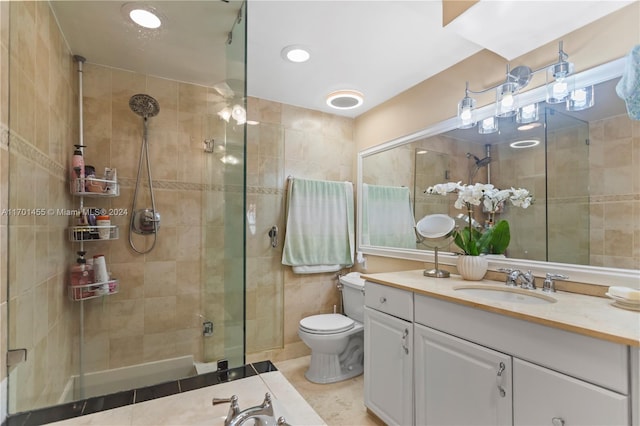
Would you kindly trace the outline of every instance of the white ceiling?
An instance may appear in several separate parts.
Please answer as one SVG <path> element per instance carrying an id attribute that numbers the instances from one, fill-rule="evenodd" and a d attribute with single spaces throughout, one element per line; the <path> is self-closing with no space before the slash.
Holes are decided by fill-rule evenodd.
<path id="1" fill-rule="evenodd" d="M 250 0 L 248 4 L 247 61 L 247 95 L 255 97 L 351 117 L 357 116 L 486 47 L 504 57 L 506 62 L 633 2 L 628 1 L 519 1 L 481 1 L 447 27 L 442 28 L 442 6 L 440 0 L 412 1 L 389 0 L 383 1 L 288 1 Z M 51 4 L 72 52 L 84 56 L 90 62 L 172 79 L 210 86 L 224 81 L 228 64 L 225 60 L 227 34 L 233 26 L 241 3 L 237 1 L 145 1 L 163 14 L 167 24 L 161 31 L 153 33 L 139 31 L 123 17 L 120 8 L 124 1 L 55 1 Z M 365 103 L 357 109 L 341 111 L 330 109 L 325 103 L 326 94 L 338 89 L 354 89 L 364 93 Z M 309 48 L 312 57 L 307 63 L 295 64 L 282 60 L 281 50 L 289 44 L 302 44 Z"/>

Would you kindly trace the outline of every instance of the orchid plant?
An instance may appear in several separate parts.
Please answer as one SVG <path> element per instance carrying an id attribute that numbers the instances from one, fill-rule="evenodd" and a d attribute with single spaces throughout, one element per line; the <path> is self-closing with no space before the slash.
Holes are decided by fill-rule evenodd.
<path id="1" fill-rule="evenodd" d="M 504 219 L 495 224 L 495 213 L 499 211 L 508 199 L 515 207 L 528 208 L 534 200 L 528 190 L 521 188 L 517 189 L 513 188 L 504 190 L 497 189 L 491 184 L 484 184 L 480 183 L 464 185 L 459 182 L 448 182 L 429 187 L 424 193 L 444 195 L 457 191 L 458 197 L 453 205 L 458 209 L 466 208 L 468 217 L 468 226 L 454 232 L 454 242 L 466 255 L 495 254 L 503 254 L 508 246 L 510 239 L 510 231 L 508 222 Z M 481 231 L 473 226 L 473 206 L 483 205 L 484 210 L 488 212 L 489 216 L 488 226 Z"/>

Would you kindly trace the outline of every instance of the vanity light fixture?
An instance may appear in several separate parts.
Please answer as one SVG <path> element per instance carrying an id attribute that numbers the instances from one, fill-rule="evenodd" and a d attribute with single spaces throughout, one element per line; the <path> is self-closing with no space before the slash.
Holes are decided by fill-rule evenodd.
<path id="1" fill-rule="evenodd" d="M 310 58 L 310 54 L 309 50 L 305 47 L 300 45 L 289 45 L 282 49 L 281 54 L 282 58 L 288 61 L 295 63 L 302 63 L 308 61 Z"/>
<path id="2" fill-rule="evenodd" d="M 495 117 L 510 117 L 518 114 L 522 123 L 529 123 L 537 120 L 537 109 L 535 119 L 521 116 L 524 111 L 518 109 L 517 94 L 528 85 L 533 75 L 544 70 L 547 74 L 547 102 L 552 103 L 567 102 L 567 109 L 582 107 L 587 108 L 593 105 L 593 95 L 587 92 L 579 93 L 572 88 L 574 83 L 572 74 L 574 69 L 573 64 L 567 61 L 568 56 L 563 50 L 563 43 L 559 41 L 558 61 L 535 70 L 525 66 L 519 66 L 511 70 L 507 64 L 506 80 L 488 88 L 476 91 L 469 89 L 469 82 L 466 82 L 464 98 L 458 104 L 458 120 L 460 129 L 464 129 L 474 127 L 477 121 L 474 112 L 476 104 L 475 99 L 471 98 L 469 94 L 481 94 L 496 89 L 496 106 Z M 570 103 L 569 94 L 575 94 L 576 98 Z"/>
<path id="3" fill-rule="evenodd" d="M 589 108 L 593 106 L 595 102 L 595 97 L 594 86 L 590 86 L 572 91 L 567 98 L 566 103 L 566 109 L 569 111 L 580 111 Z"/>
<path id="4" fill-rule="evenodd" d="M 512 116 L 516 114 L 517 106 L 517 102 L 516 95 L 521 86 L 514 82 L 506 82 L 498 87 L 496 91 L 496 111 L 495 116 L 504 118 Z"/>
<path id="5" fill-rule="evenodd" d="M 573 63 L 567 62 L 568 56 L 563 50 L 562 46 L 562 42 L 559 43 L 558 62 L 546 68 L 547 82 L 546 86 L 548 103 L 558 103 L 565 102 L 569 94 L 573 89 L 573 79 L 572 75 L 574 67 Z"/>
<path id="6" fill-rule="evenodd" d="M 162 20 L 160 14 L 152 7 L 148 5 L 139 3 L 125 3 L 121 8 L 124 15 L 137 25 L 146 29 L 158 29 L 162 24 Z"/>
<path id="7" fill-rule="evenodd" d="M 538 103 L 533 103 L 520 108 L 518 110 L 516 117 L 516 123 L 527 124 L 532 123 L 538 121 L 539 117 L 538 112 Z"/>
<path id="8" fill-rule="evenodd" d="M 539 145 L 540 141 L 536 139 L 530 139 L 528 140 L 523 140 L 517 141 L 510 143 L 510 147 L 512 148 L 519 149 L 530 148 Z"/>
<path id="9" fill-rule="evenodd" d="M 489 117 L 481 121 L 480 125 L 478 126 L 478 130 L 480 134 L 489 134 L 494 133 L 498 131 L 498 121 L 496 117 Z"/>
<path id="10" fill-rule="evenodd" d="M 458 107 L 459 129 L 465 129 L 473 127 L 476 125 L 475 112 L 476 100 L 468 96 L 469 90 L 467 81 L 465 92 L 465 97 L 459 102 Z"/>
<path id="11" fill-rule="evenodd" d="M 363 94 L 357 91 L 353 90 L 341 90 L 330 93 L 327 97 L 326 100 L 327 105 L 333 108 L 343 110 L 356 108 L 362 105 L 364 100 Z"/>

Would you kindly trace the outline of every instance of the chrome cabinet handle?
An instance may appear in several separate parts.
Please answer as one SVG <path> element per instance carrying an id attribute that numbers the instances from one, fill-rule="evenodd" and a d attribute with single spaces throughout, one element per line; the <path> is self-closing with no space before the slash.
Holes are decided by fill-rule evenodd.
<path id="1" fill-rule="evenodd" d="M 552 425 L 555 426 L 564 426 L 565 424 L 565 422 L 563 418 L 559 417 L 555 417 L 553 418 L 552 419 Z"/>
<path id="2" fill-rule="evenodd" d="M 386 303 L 387 300 L 386 297 L 382 296 L 379 299 L 379 301 L 381 304 Z"/>
<path id="3" fill-rule="evenodd" d="M 405 354 L 407 354 L 409 353 L 409 349 L 407 343 L 407 338 L 409 333 L 408 329 L 405 328 L 405 329 L 402 336 L 402 347 L 404 350 Z"/>
<path id="4" fill-rule="evenodd" d="M 504 398 L 506 396 L 506 392 L 503 386 L 502 385 L 504 378 L 503 374 L 506 369 L 506 365 L 502 362 L 499 363 L 499 368 L 497 374 L 496 381 L 497 387 L 499 391 L 500 396 Z"/>

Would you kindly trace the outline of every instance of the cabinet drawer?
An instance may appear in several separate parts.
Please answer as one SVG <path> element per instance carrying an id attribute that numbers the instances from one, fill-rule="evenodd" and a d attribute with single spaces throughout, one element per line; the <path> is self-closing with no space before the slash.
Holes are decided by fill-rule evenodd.
<path id="1" fill-rule="evenodd" d="M 514 358 L 513 368 L 514 424 L 519 425 L 550 425 L 555 424 L 578 425 L 616 425 L 621 426 L 630 424 L 628 401 L 628 397 L 536 365 Z"/>
<path id="2" fill-rule="evenodd" d="M 418 295 L 415 299 L 415 322 L 532 362 L 623 394 L 629 393 L 628 380 L 629 351 L 626 346 L 567 331 L 468 307 L 454 303 Z"/>
<path id="3" fill-rule="evenodd" d="M 365 284 L 365 305 L 376 310 L 404 319 L 408 321 L 413 321 L 413 293 L 395 288 L 366 281 Z"/>

